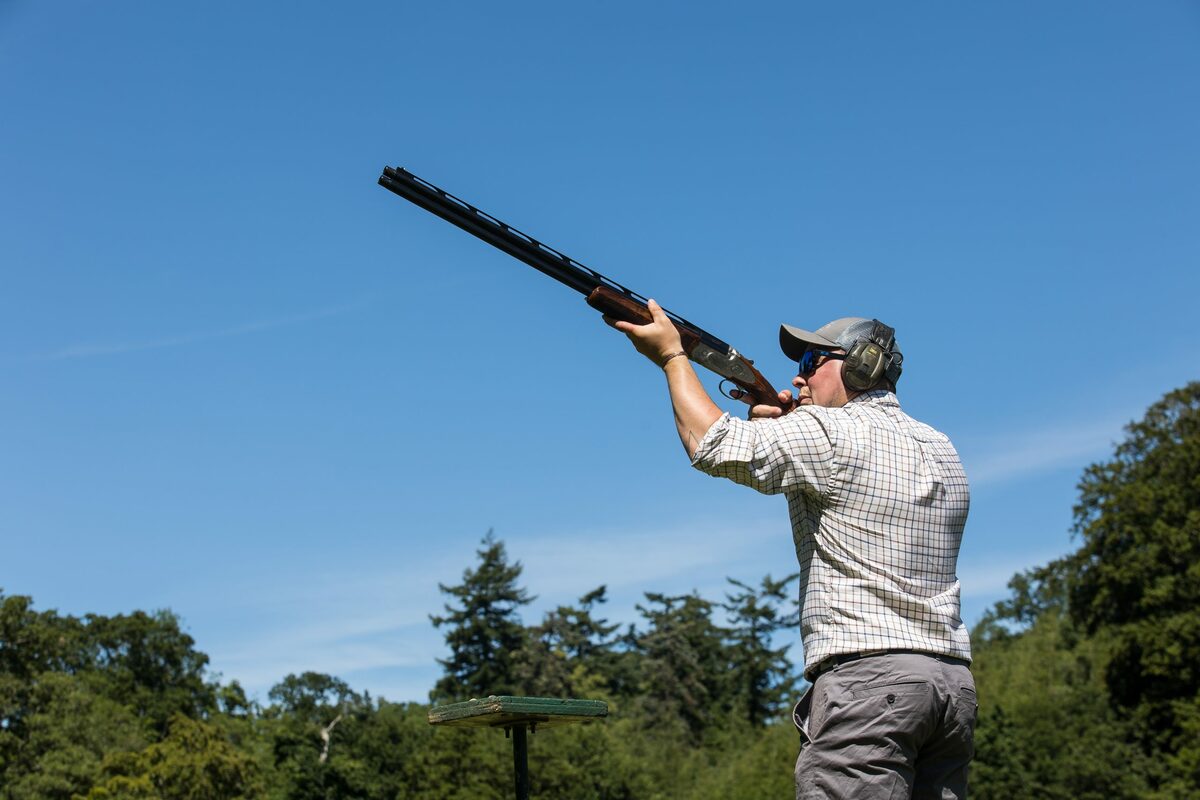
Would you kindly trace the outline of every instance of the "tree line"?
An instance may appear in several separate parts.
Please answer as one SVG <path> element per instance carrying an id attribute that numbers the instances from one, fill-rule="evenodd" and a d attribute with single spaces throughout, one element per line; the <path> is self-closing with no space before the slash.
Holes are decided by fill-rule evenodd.
<path id="1" fill-rule="evenodd" d="M 694 594 L 671 596 L 649 591 L 637 607 L 645 626 L 630 625 L 624 632 L 598 615 L 607 598 L 605 585 L 584 594 L 574 606 L 558 606 L 534 626 L 523 626 L 518 609 L 534 600 L 519 583 L 522 565 L 509 561 L 505 546 L 489 532 L 477 552 L 478 566 L 464 572 L 461 585 L 439 587 L 450 599 L 443 614 L 430 617 L 435 626 L 444 629 L 450 657 L 438 660 L 445 672 L 431 692 L 431 702 L 440 703 L 504 694 L 557 697 L 594 697 L 637 709 L 645 718 L 666 726 L 683 725 L 691 736 L 702 738 L 714 727 L 735 721 L 757 728 L 779 717 L 795 694 L 797 678 L 784 646 L 775 646 L 775 635 L 782 630 L 798 628 L 798 612 L 787 588 L 799 577 L 795 574 L 777 580 L 768 575 L 756 587 L 731 578 L 724 601 L 714 602 Z"/>
<path id="2" fill-rule="evenodd" d="M 498 693 L 607 699 L 613 715 L 603 723 L 549 730 L 532 737 L 530 754 L 535 796 L 559 798 L 755 798 L 791 795 L 791 766 L 799 743 L 787 713 L 802 683 L 782 644 L 796 635 L 795 575 L 746 583 L 731 578 L 723 598 L 645 593 L 637 623 L 621 627 L 605 619 L 603 585 L 525 625 L 520 612 L 533 600 L 503 542 L 488 534 L 458 584 L 442 586 L 446 607 L 430 620 L 444 634 L 448 652 L 428 703 L 395 703 L 357 691 L 335 676 L 310 672 L 283 678 L 261 703 L 250 700 L 238 684 L 211 677 L 207 658 L 170 612 L 74 616 L 36 610 L 31 597 L 0 594 L 0 800 L 310 798 L 507 798 L 511 793 L 511 754 L 503 737 L 492 732 L 433 729 L 425 720 L 430 705 Z M 1195 798 L 1200 792 L 1200 382 L 1167 394 L 1130 427 L 1111 459 L 1086 468 L 1074 512 L 1075 551 L 1051 563 L 1013 577 L 1009 593 L 972 630 L 980 708 L 970 792 L 976 798 Z"/>

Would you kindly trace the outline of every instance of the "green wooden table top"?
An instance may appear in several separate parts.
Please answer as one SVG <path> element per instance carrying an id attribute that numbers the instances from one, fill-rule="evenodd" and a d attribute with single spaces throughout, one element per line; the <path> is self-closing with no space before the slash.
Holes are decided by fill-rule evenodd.
<path id="1" fill-rule="evenodd" d="M 505 727 L 518 724 L 531 724 L 541 728 L 546 728 L 603 718 L 608 714 L 607 702 L 593 700 L 532 697 L 490 696 L 485 699 L 473 699 L 463 702 L 438 706 L 431 709 L 428 714 L 428 722 L 433 725 L 460 727 Z"/>

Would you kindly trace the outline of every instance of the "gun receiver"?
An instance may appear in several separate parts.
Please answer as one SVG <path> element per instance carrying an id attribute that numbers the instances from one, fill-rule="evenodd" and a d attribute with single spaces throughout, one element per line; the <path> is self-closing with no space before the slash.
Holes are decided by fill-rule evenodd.
<path id="1" fill-rule="evenodd" d="M 646 298 L 508 225 L 428 182 L 401 168 L 386 167 L 378 181 L 380 185 L 583 294 L 590 306 L 613 318 L 641 324 L 651 322 Z M 781 407 L 776 391 L 751 362 L 725 342 L 675 314 L 664 310 L 680 333 L 683 347 L 691 360 L 734 384 L 751 397 L 756 404 L 768 404 Z"/>

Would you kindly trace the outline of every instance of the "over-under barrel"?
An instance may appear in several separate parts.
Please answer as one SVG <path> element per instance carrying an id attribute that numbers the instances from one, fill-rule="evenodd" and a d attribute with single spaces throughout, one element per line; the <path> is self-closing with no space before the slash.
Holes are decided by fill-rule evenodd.
<path id="1" fill-rule="evenodd" d="M 380 185 L 568 286 L 585 295 L 589 305 L 614 318 L 645 325 L 651 320 L 646 298 L 458 198 L 402 168 L 385 167 L 379 181 Z M 753 366 L 730 345 L 679 316 L 663 309 L 680 333 L 682 343 L 690 359 L 735 383 L 761 402 L 779 405 L 775 390 Z"/>

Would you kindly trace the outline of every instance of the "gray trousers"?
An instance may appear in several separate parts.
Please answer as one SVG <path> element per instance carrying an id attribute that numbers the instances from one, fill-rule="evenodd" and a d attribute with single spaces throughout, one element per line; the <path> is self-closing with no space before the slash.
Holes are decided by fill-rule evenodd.
<path id="1" fill-rule="evenodd" d="M 874 655 L 845 663 L 819 675 L 795 708 L 794 717 L 803 742 L 796 766 L 796 800 L 844 798 L 892 800 L 902 798 L 958 800 L 966 797 L 968 765 L 972 757 L 977 704 L 973 678 L 964 661 L 934 656 L 907 653 Z"/>

